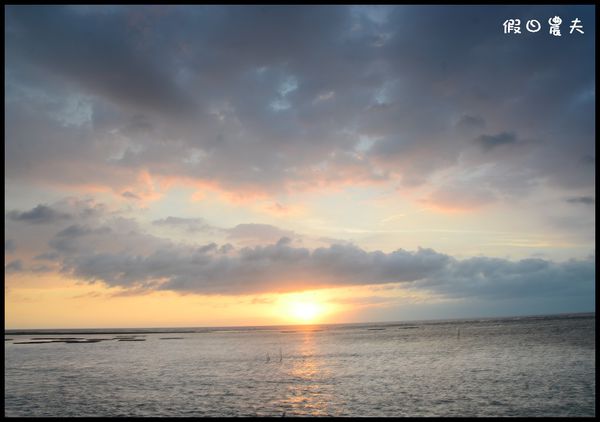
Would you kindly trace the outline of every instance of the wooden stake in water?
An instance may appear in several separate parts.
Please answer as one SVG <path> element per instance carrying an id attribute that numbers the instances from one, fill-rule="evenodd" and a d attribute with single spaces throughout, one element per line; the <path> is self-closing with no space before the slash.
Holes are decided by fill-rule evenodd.
<path id="1" fill-rule="evenodd" d="M 282 361 L 282 351 L 280 346 L 279 351 L 279 356 L 280 354 L 279 359 L 280 364 Z"/>
<path id="2" fill-rule="evenodd" d="M 268 363 L 270 361 L 270 357 L 267 351 L 266 359 L 266 363 Z"/>

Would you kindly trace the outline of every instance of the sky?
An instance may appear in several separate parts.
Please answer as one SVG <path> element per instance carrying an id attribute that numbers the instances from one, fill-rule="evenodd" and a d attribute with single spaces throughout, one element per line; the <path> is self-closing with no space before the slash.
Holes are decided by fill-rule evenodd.
<path id="1" fill-rule="evenodd" d="M 5 328 L 172 327 L 364 322 L 588 312 L 595 310 L 595 6 L 84 6 L 5 6 Z M 503 22 L 520 18 L 520 33 L 505 33 Z M 550 34 L 549 18 L 561 17 L 560 36 Z M 542 23 L 539 32 L 530 32 L 525 22 L 535 19 Z M 569 29 L 578 18 L 581 30 Z"/>

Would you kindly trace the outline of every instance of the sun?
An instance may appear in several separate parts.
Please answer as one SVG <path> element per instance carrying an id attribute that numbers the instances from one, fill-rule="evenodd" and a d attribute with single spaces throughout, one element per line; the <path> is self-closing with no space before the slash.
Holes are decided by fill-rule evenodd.
<path id="1" fill-rule="evenodd" d="M 321 323 L 330 318 L 331 314 L 335 311 L 336 307 L 330 303 L 327 297 L 320 292 L 299 292 L 293 293 L 282 294 L 276 299 L 275 306 L 272 307 L 273 317 L 287 324 L 314 324 Z"/>
<path id="2" fill-rule="evenodd" d="M 304 323 L 312 322 L 318 318 L 323 311 L 322 306 L 316 302 L 308 301 L 294 301 L 289 304 L 289 313 L 292 318 L 297 321 L 306 322 Z"/>

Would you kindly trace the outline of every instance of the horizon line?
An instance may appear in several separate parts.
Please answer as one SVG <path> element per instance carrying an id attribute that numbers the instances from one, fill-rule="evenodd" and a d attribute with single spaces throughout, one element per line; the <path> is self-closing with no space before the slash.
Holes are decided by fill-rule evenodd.
<path id="1" fill-rule="evenodd" d="M 414 323 L 421 322 L 421 323 L 445 321 L 459 321 L 495 319 L 520 318 L 531 318 L 538 317 L 578 315 L 595 315 L 595 310 L 592 311 L 576 312 L 567 312 L 547 314 L 532 314 L 510 315 L 445 318 L 405 320 L 379 321 L 347 322 L 343 323 L 327 323 L 295 324 L 291 323 L 285 324 L 255 325 L 208 326 L 185 326 L 143 327 L 89 327 L 67 328 L 4 328 L 6 335 L 9 331 L 11 335 L 28 334 L 35 334 L 36 331 L 45 334 L 52 334 L 49 330 L 62 331 L 68 331 L 73 334 L 77 334 L 76 330 L 93 330 L 97 332 L 104 330 L 103 334 L 109 330 L 118 330 L 119 333 L 123 333 L 123 330 L 145 330 L 147 334 L 159 333 L 163 331 L 152 332 L 146 330 L 170 330 L 174 329 L 185 330 L 185 329 L 192 330 L 207 329 L 205 330 L 251 328 L 262 329 L 286 327 L 311 327 L 352 325 L 369 324 Z M 199 331 L 190 331 L 186 333 L 196 333 Z"/>

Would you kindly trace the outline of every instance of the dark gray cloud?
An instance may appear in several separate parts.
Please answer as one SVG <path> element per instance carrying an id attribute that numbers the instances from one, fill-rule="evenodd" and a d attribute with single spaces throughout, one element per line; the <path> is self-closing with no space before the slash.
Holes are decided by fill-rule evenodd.
<path id="1" fill-rule="evenodd" d="M 567 202 L 575 204 L 594 205 L 595 203 L 595 198 L 590 196 L 579 196 L 581 197 L 576 197 L 567 199 Z"/>
<path id="2" fill-rule="evenodd" d="M 514 185 L 533 190 L 540 182 L 554 188 L 592 188 L 594 184 L 594 15 L 592 6 L 412 6 L 380 6 L 378 19 L 364 7 L 264 6 L 64 7 L 10 6 L 6 14 L 7 121 L 6 140 L 7 177 L 65 183 L 94 183 L 125 190 L 143 169 L 156 175 L 185 177 L 215 183 L 228 190 L 279 191 L 312 187 L 317 183 L 374 182 L 399 179 L 406 185 L 421 185 L 442 170 L 458 166 L 458 171 L 469 172 L 486 161 L 495 165 L 485 179 L 505 196 L 514 193 Z M 587 33 L 562 37 L 540 36 L 508 37 L 501 32 L 501 21 L 508 16 L 542 16 L 550 13 L 583 20 Z M 511 134 L 531 141 L 527 150 L 501 151 L 515 140 Z M 474 148 L 489 152 L 473 161 L 460 159 Z M 519 173 L 518 180 L 503 183 L 501 175 Z M 374 141 L 371 147 L 358 148 L 365 137 Z M 486 133 L 470 133 L 485 126 Z"/>
<path id="3" fill-rule="evenodd" d="M 49 246 L 59 251 L 66 252 L 75 252 L 79 247 L 79 240 L 87 236 L 91 235 L 95 236 L 100 235 L 100 236 L 109 235 L 111 232 L 111 228 L 106 226 L 94 228 L 85 225 L 73 224 L 60 231 L 48 242 Z"/>
<path id="4" fill-rule="evenodd" d="M 560 263 L 539 259 L 527 259 L 515 262 L 504 259 L 481 257 L 459 260 L 430 249 L 422 249 L 412 252 L 401 249 L 388 253 L 377 251 L 370 252 L 352 244 L 338 244 L 312 249 L 294 246 L 289 237 L 282 237 L 273 242 L 266 240 L 269 236 L 288 232 L 274 226 L 255 224 L 240 225 L 223 231 L 242 238 L 253 237 L 264 240 L 261 244 L 238 248 L 213 242 L 200 246 L 180 244 L 144 233 L 136 223 L 129 219 L 99 220 L 95 225 L 74 224 L 56 233 L 48 244 L 61 256 L 58 260 L 64 271 L 80 279 L 133 289 L 156 289 L 190 293 L 230 295 L 293 291 L 316 288 L 400 283 L 448 297 L 476 297 L 484 299 L 499 299 L 524 296 L 581 295 L 593 291 L 594 273 L 593 259 Z M 205 224 L 203 218 L 189 219 L 171 217 L 157 222 L 169 225 Z"/>
<path id="5" fill-rule="evenodd" d="M 594 259 L 581 260 L 572 260 L 562 263 L 558 263 L 540 259 L 526 259 L 515 262 L 496 258 L 476 257 L 461 261 L 457 261 L 444 272 L 443 277 L 436 277 L 421 281 L 415 284 L 414 288 L 425 288 L 450 297 L 474 297 L 497 300 L 530 297 L 538 298 L 579 296 L 594 295 L 595 289 L 595 264 Z"/>
<path id="6" fill-rule="evenodd" d="M 31 210 L 22 212 L 16 211 L 10 211 L 6 214 L 9 219 L 17 221 L 21 221 L 36 224 L 45 224 L 52 223 L 63 220 L 67 220 L 73 217 L 69 214 L 58 211 L 48 206 L 40 204 Z"/>
<path id="7" fill-rule="evenodd" d="M 480 116 L 476 115 L 472 116 L 473 115 L 463 114 L 457 123 L 457 126 L 466 129 L 482 129 L 485 125 L 485 120 Z"/>
<path id="8" fill-rule="evenodd" d="M 350 285 L 373 284 L 417 280 L 442 269 L 448 257 L 430 250 L 420 250 L 413 253 L 401 250 L 388 254 L 380 252 L 367 252 L 355 246 L 332 245 L 328 248 L 319 248 L 312 251 L 305 248 L 295 248 L 282 241 L 271 245 L 249 247 L 223 254 L 214 246 L 207 248 L 185 249 L 180 247 L 162 248 L 147 256 L 141 256 L 105 253 L 69 257 L 64 263 L 76 277 L 93 281 L 102 281 L 112 286 L 130 287 L 144 285 L 165 290 L 211 294 L 236 294 L 293 291 L 306 289 Z"/>
<path id="9" fill-rule="evenodd" d="M 157 109 L 169 113 L 181 113 L 193 106 L 193 101 L 176 84 L 172 74 L 164 67 L 159 65 L 161 58 L 146 54 L 138 43 L 140 34 L 131 21 L 135 10 L 111 13 L 106 10 L 89 13 L 82 13 L 74 8 L 49 6 L 15 6 L 7 10 L 9 24 L 8 35 L 12 42 L 6 46 L 16 65 L 33 66 L 56 75 L 78 85 L 90 93 L 101 93 L 117 100 L 143 108 Z"/>
<path id="10" fill-rule="evenodd" d="M 591 135 L 593 131 L 592 103 L 584 94 L 594 85 L 591 75 L 594 67 L 589 59 L 580 54 L 591 46 L 586 39 L 561 39 L 560 50 L 566 54 L 579 57 L 579 65 L 575 70 L 567 61 L 555 60 L 556 45 L 551 37 L 508 38 L 499 31 L 488 30 L 499 26 L 503 16 L 525 16 L 557 12 L 570 17 L 590 9 L 542 7 L 451 7 L 424 8 L 417 7 L 396 8 L 390 21 L 395 21 L 397 31 L 388 44 L 391 61 L 406 84 L 397 84 L 396 93 L 410 99 L 410 108 L 399 103 L 387 108 L 389 115 L 375 126 L 382 138 L 381 144 L 376 143 L 372 154 L 389 165 L 401 163 L 413 173 L 407 182 L 423 182 L 428 174 L 459 163 L 466 172 L 484 160 L 494 164 L 495 170 L 484 181 L 494 183 L 496 176 L 521 170 L 521 176 L 515 181 L 517 185 L 543 177 L 554 187 L 576 184 L 591 187 L 592 173 L 589 169 L 577 168 L 580 154 L 591 146 Z M 463 133 L 454 133 L 444 122 L 454 114 L 472 114 L 476 113 L 486 121 L 486 128 L 493 133 L 518 133 L 520 138 L 535 139 L 536 143 L 528 150 L 516 149 L 511 153 L 489 156 L 468 164 L 458 158 L 469 152 L 469 143 L 463 141 Z M 494 187 L 511 194 L 512 186 L 505 190 L 505 183 Z M 399 130 L 385 134 L 384 127 L 394 128 L 394 122 Z M 412 151 L 428 151 L 415 159 Z M 586 13 L 586 20 L 594 25 L 594 17 Z M 572 80 L 576 73 L 588 82 Z M 575 108 L 585 112 L 576 118 Z M 582 93 L 577 101 L 575 92 Z M 411 166 L 410 162 L 417 162 L 419 166 Z M 417 44 L 412 42 L 419 33 Z M 570 137 L 576 133 L 576 142 Z"/>
<path id="11" fill-rule="evenodd" d="M 6 273 L 19 272 L 23 270 L 23 262 L 19 259 L 15 259 L 17 260 L 13 260 L 6 265 L 5 267 L 5 271 Z"/>
<path id="12" fill-rule="evenodd" d="M 5 266 L 5 274 L 28 272 L 41 273 L 55 272 L 57 269 L 55 265 L 37 264 L 26 266 L 22 259 L 17 259 L 13 260 L 6 265 Z"/>
<path id="13" fill-rule="evenodd" d="M 505 144 L 511 144 L 517 142 L 516 134 L 507 132 L 503 132 L 495 135 L 482 135 L 475 139 L 475 142 L 479 144 L 485 151 L 488 151 Z"/>
<path id="14" fill-rule="evenodd" d="M 292 241 L 298 234 L 271 225 L 251 224 L 238 225 L 230 229 L 218 229 L 219 234 L 230 235 L 242 247 L 213 242 L 201 243 L 192 238 L 183 243 L 148 234 L 136 221 L 118 216 L 99 205 L 70 199 L 64 210 L 74 217 L 69 225 L 55 223 L 55 230 L 47 244 L 51 249 L 33 258 L 43 264 L 14 260 L 5 267 L 6 272 L 29 271 L 37 272 L 60 271 L 79 280 L 123 288 L 135 294 L 155 290 L 167 290 L 184 293 L 236 295 L 294 291 L 333 287 L 377 285 L 381 287 L 399 285 L 449 298 L 475 298 L 479 300 L 507 300 L 513 298 L 567 298 L 573 300 L 593 294 L 595 275 L 594 258 L 557 262 L 541 259 L 525 259 L 518 261 L 497 258 L 481 257 L 460 260 L 431 249 L 420 248 L 415 251 L 399 249 L 392 252 L 368 251 L 351 243 L 341 243 L 327 238 L 329 246 L 313 248 L 300 247 Z M 170 216 L 153 224 L 187 228 L 188 224 L 208 225 L 203 218 L 182 218 Z M 93 218 L 77 210 L 96 209 Z M 269 239 L 274 236 L 287 233 L 294 236 Z M 248 238 L 254 241 L 248 246 L 243 246 Z"/>
<path id="15" fill-rule="evenodd" d="M 284 292 L 331 287 L 403 283 L 412 288 L 451 298 L 477 298 L 489 300 L 501 300 L 509 298 L 571 296 L 584 297 L 594 292 L 595 267 L 592 259 L 559 263 L 538 259 L 527 259 L 515 262 L 503 259 L 487 258 L 474 258 L 461 261 L 429 249 L 421 249 L 411 252 L 400 249 L 390 253 L 378 251 L 368 252 L 353 245 L 332 245 L 326 248 L 309 249 L 292 247 L 287 241 L 271 244 L 224 251 L 214 243 L 197 248 L 179 246 L 159 247 L 148 255 L 101 253 L 69 255 L 63 262 L 63 269 L 76 277 L 93 282 L 103 282 L 110 286 L 166 290 L 188 293 L 233 295 Z"/>

